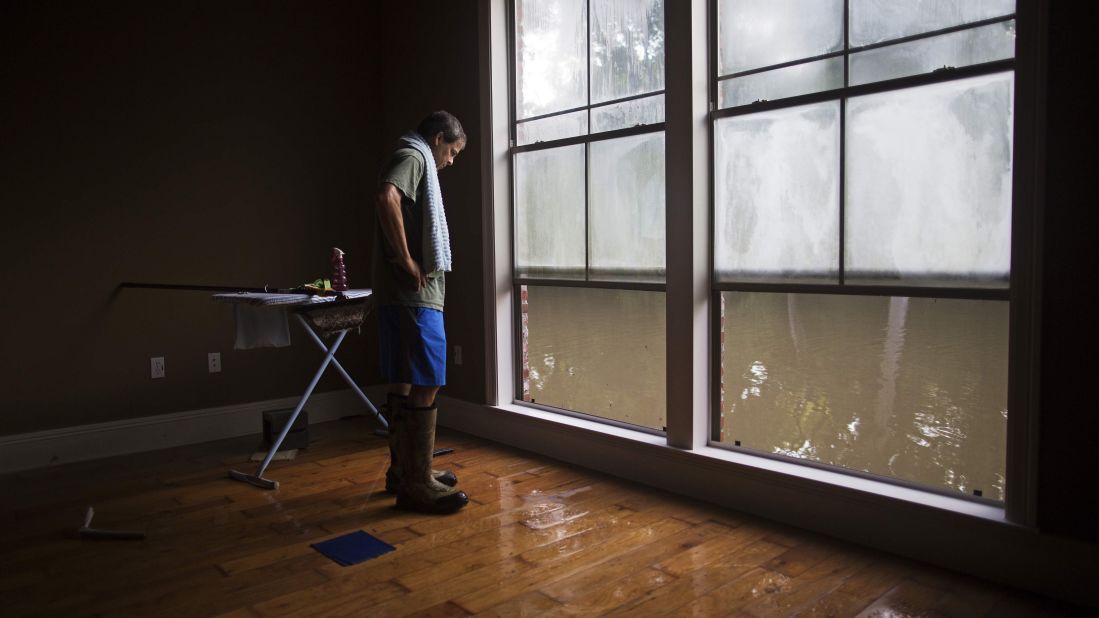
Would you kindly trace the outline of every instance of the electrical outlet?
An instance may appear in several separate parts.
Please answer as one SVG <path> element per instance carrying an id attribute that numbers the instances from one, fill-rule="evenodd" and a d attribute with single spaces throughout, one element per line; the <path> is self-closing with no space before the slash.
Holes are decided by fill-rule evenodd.
<path id="1" fill-rule="evenodd" d="M 208 373 L 217 373 L 221 372 L 221 358 L 219 352 L 208 353 Z"/>
<path id="2" fill-rule="evenodd" d="M 462 365 L 462 347 L 459 345 L 454 345 L 454 361 L 455 365 Z"/>
<path id="3" fill-rule="evenodd" d="M 151 357 L 151 375 L 152 379 L 165 378 L 165 361 L 164 357 Z"/>

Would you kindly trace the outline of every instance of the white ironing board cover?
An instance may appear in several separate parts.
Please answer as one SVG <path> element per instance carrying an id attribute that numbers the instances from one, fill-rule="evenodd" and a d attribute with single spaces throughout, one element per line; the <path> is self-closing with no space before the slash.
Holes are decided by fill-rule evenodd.
<path id="1" fill-rule="evenodd" d="M 230 303 L 240 303 L 257 306 L 285 306 L 317 304 L 339 300 L 338 296 L 325 296 L 291 293 L 241 292 L 221 293 L 212 295 L 215 301 Z M 352 289 L 343 292 L 345 299 L 356 299 L 369 297 L 372 293 L 372 289 Z"/>
<path id="2" fill-rule="evenodd" d="M 240 350 L 273 347 L 285 347 L 291 344 L 287 312 L 288 308 L 326 304 L 340 299 L 336 296 L 323 296 L 298 293 L 236 292 L 213 294 L 214 301 L 233 305 L 236 330 L 234 349 Z M 342 292 L 346 299 L 365 301 L 373 292 L 369 289 L 355 289 Z"/>

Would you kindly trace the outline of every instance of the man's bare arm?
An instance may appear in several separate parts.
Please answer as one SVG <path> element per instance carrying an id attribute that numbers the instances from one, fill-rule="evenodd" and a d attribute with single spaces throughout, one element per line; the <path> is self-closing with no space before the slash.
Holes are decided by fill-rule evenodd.
<path id="1" fill-rule="evenodd" d="M 412 257 L 407 244 L 401 207 L 401 193 L 392 183 L 383 183 L 376 197 L 376 207 L 378 223 L 381 227 L 382 235 L 390 250 L 390 261 L 396 264 L 400 267 L 417 281 L 417 291 L 427 285 L 427 279 L 420 266 Z"/>

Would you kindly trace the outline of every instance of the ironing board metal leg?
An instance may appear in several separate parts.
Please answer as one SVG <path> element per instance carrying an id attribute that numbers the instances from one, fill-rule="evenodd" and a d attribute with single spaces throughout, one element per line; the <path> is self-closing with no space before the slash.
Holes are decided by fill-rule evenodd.
<path id="1" fill-rule="evenodd" d="M 335 353 L 346 335 L 347 330 L 340 332 L 332 346 L 328 349 L 324 359 L 295 409 L 271 447 L 265 458 L 255 475 L 261 477 L 275 455 L 296 419 L 305 405 L 329 364 L 332 362 Z"/>
<path id="2" fill-rule="evenodd" d="M 304 318 L 300 314 L 296 316 L 308 335 L 325 353 L 325 357 L 293 412 L 283 427 L 254 475 L 250 475 L 232 470 L 230 472 L 230 478 L 250 483 L 259 487 L 273 489 L 278 487 L 278 482 L 262 478 L 264 473 L 301 412 L 324 373 L 331 364 L 339 373 L 356 394 L 365 404 L 382 426 L 388 429 L 388 423 L 335 357 L 336 352 L 346 336 L 348 330 L 340 331 L 331 346 L 327 346 Z"/>
<path id="3" fill-rule="evenodd" d="M 353 379 L 340 364 L 338 359 L 333 359 L 332 364 L 336 369 L 345 381 L 373 414 L 375 418 L 384 428 L 388 429 L 388 423 Z M 323 350 L 327 349 L 324 343 L 316 333 L 300 315 L 296 316 L 313 341 Z"/>

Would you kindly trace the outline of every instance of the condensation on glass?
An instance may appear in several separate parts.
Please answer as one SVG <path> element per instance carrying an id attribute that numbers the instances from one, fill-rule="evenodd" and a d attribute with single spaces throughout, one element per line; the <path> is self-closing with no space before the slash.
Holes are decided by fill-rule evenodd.
<path id="1" fill-rule="evenodd" d="M 665 263 L 665 143 L 663 131 L 591 143 L 590 152 L 590 266 L 593 274 L 613 277 L 663 278 Z"/>
<path id="2" fill-rule="evenodd" d="M 1014 58 L 1015 36 L 1015 20 L 1011 20 L 980 27 L 868 50 L 855 53 L 850 56 L 850 84 L 856 85 L 921 74 L 934 71 Z"/>
<path id="3" fill-rule="evenodd" d="M 515 231 L 516 269 L 519 274 L 552 274 L 556 276 L 583 276 L 586 263 L 585 211 L 584 180 L 586 163 L 584 145 L 574 145 L 556 148 L 518 153 L 514 160 L 515 204 Z"/>
<path id="4" fill-rule="evenodd" d="M 1014 58 L 1015 39 L 1014 2 L 1001 0 L 939 0 L 932 2 L 899 2 L 892 0 L 849 0 L 848 48 L 844 47 L 843 1 L 835 0 L 720 0 L 718 6 L 718 75 L 717 96 L 720 109 L 826 91 Z M 905 37 L 929 35 L 925 38 L 889 43 Z M 936 35 L 931 34 L 951 27 L 964 29 Z M 1001 20 L 981 26 L 965 27 L 986 20 Z M 849 75 L 844 75 L 844 63 L 848 63 Z M 742 72 L 747 74 L 724 78 Z"/>
<path id="5" fill-rule="evenodd" d="M 665 120 L 665 103 L 663 94 L 650 96 L 591 108 L 591 122 L 592 132 L 596 133 L 651 124 L 656 124 Z"/>
<path id="6" fill-rule="evenodd" d="M 516 118 L 521 119 L 583 106 L 587 103 L 587 0 L 515 0 L 516 53 Z"/>
<path id="7" fill-rule="evenodd" d="M 846 141 L 845 274 L 848 280 L 929 282 L 940 284 L 1007 284 L 1010 268 L 1013 99 L 1013 73 L 1007 72 L 852 98 L 847 105 Z"/>
<path id="8" fill-rule="evenodd" d="M 524 145 L 539 142 L 545 142 L 574 137 L 588 133 L 588 113 L 585 109 L 581 111 L 557 115 L 516 123 L 516 137 L 517 145 Z"/>
<path id="9" fill-rule="evenodd" d="M 557 148 L 549 142 L 664 122 L 664 0 L 518 0 L 515 5 L 516 75 L 516 147 L 546 143 L 550 150 L 528 150 L 514 154 L 516 271 L 518 275 L 613 280 L 663 281 L 664 267 L 664 136 L 654 133 Z"/>
<path id="10" fill-rule="evenodd" d="M 591 0 L 590 38 L 591 103 L 595 104 L 664 89 L 664 0 Z"/>
<path id="11" fill-rule="evenodd" d="M 779 281 L 810 280 L 836 283 L 839 259 L 839 105 L 836 100 L 823 103 L 720 119 L 715 122 L 715 269 L 718 280 L 766 279 Z"/>
<path id="12" fill-rule="evenodd" d="M 1015 12 L 1015 0 L 943 0 L 921 1 L 871 0 L 850 0 L 850 45 L 857 47 L 1009 15 Z"/>
<path id="13" fill-rule="evenodd" d="M 520 146 L 664 121 L 664 0 L 577 0 L 517 0 L 515 34 L 516 40 L 516 144 Z"/>
<path id="14" fill-rule="evenodd" d="M 661 431 L 666 424 L 665 357 L 665 294 L 661 292 L 603 289 L 555 287 L 522 285 L 523 304 L 522 315 L 523 400 Z"/>
<path id="15" fill-rule="evenodd" d="M 729 79 L 719 82 L 719 108 L 731 107 L 842 88 L 844 83 L 843 59 L 838 57 L 799 64 Z"/>
<path id="16" fill-rule="evenodd" d="M 718 75 L 724 75 L 817 56 L 842 50 L 843 44 L 843 0 L 718 0 Z"/>
<path id="17" fill-rule="evenodd" d="M 905 481 L 946 491 L 1003 500 L 1006 457 L 1008 302 L 896 297 L 725 292 L 721 293 L 721 443 L 780 456 L 787 456 Z"/>

